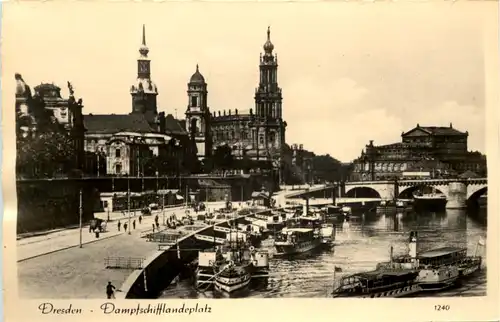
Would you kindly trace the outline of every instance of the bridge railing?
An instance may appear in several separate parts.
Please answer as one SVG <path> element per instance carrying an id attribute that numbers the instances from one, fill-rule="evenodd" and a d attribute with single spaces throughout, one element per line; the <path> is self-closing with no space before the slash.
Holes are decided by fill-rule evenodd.
<path id="1" fill-rule="evenodd" d="M 142 269 L 145 260 L 144 258 L 124 257 L 106 257 L 105 260 L 105 268 L 132 269 Z"/>

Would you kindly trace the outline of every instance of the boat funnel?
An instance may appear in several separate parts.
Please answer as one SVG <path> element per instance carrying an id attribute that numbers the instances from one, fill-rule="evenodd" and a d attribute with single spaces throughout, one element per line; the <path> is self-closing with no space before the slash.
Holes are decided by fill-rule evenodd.
<path id="1" fill-rule="evenodd" d="M 418 238 L 417 233 L 416 231 L 411 231 L 410 233 L 409 242 L 408 247 L 409 245 L 409 255 L 412 259 L 416 259 L 417 255 L 417 242 Z"/>

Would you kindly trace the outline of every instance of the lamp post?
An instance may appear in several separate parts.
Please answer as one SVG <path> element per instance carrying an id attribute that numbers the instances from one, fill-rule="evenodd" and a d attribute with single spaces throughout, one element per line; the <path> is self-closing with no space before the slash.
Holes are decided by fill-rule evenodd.
<path id="1" fill-rule="evenodd" d="M 130 204 L 131 200 L 130 195 L 131 194 L 130 189 L 130 176 L 127 177 L 128 194 L 127 192 L 128 199 L 128 203 L 127 201 L 128 207 L 128 234 L 131 235 L 131 221 Z"/>
<path id="2" fill-rule="evenodd" d="M 165 227 L 165 210 L 164 212 L 165 204 L 165 191 L 162 191 L 162 210 L 163 224 Z"/>
<path id="3" fill-rule="evenodd" d="M 160 190 L 159 189 L 159 173 L 160 172 L 156 171 L 156 191 Z"/>
<path id="4" fill-rule="evenodd" d="M 80 188 L 79 195 L 79 248 L 82 248 L 82 237 L 83 227 L 82 223 L 83 211 L 83 190 L 84 189 Z"/>

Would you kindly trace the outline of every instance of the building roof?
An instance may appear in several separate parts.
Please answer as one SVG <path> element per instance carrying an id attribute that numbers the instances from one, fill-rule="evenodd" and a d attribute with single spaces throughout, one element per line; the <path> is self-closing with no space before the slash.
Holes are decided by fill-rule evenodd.
<path id="1" fill-rule="evenodd" d="M 130 114 L 103 114 L 99 115 L 91 114 L 84 116 L 84 124 L 88 134 L 114 134 L 120 132 L 152 133 L 158 133 L 157 129 L 151 126 L 152 122 L 156 123 L 157 115 L 152 115 L 152 113 L 141 114 L 139 113 L 134 113 Z M 174 118 L 170 113 L 165 118 L 165 134 L 170 135 L 187 135 L 187 133 L 182 126 L 179 121 Z"/>
<path id="2" fill-rule="evenodd" d="M 469 134 L 466 131 L 465 133 L 453 128 L 452 124 L 450 122 L 450 126 L 446 127 L 436 126 L 420 126 L 419 124 L 414 128 L 405 133 L 402 134 L 403 137 L 420 130 L 421 131 L 428 134 L 428 135 L 441 136 L 465 135 Z"/>
<path id="3" fill-rule="evenodd" d="M 414 270 L 403 270 L 405 269 L 399 270 L 379 269 L 373 271 L 363 272 L 355 274 L 349 276 L 347 277 L 352 277 L 356 276 L 362 278 L 370 280 L 376 279 L 380 279 L 386 277 L 396 277 L 410 275 L 414 275 L 418 274 L 418 271 Z"/>
<path id="4" fill-rule="evenodd" d="M 191 76 L 189 84 L 198 84 L 202 85 L 205 84 L 205 80 L 203 76 L 199 71 L 199 67 L 200 66 L 196 65 L 196 72 Z"/>
<path id="5" fill-rule="evenodd" d="M 405 143 L 399 142 L 395 143 L 394 143 L 383 145 L 374 146 L 378 149 L 396 149 L 408 147 L 409 145 Z"/>
<path id="6" fill-rule="evenodd" d="M 442 248 L 433 249 L 426 251 L 423 252 L 418 255 L 419 258 L 430 258 L 439 257 L 466 250 L 466 249 L 459 248 L 455 247 L 440 247 Z"/>
<path id="7" fill-rule="evenodd" d="M 142 114 L 108 114 L 98 115 L 90 114 L 88 115 L 84 115 L 84 123 L 87 133 L 112 134 L 119 132 L 129 131 L 141 133 L 156 132 L 149 124 Z"/>
<path id="8" fill-rule="evenodd" d="M 187 132 L 182 125 L 180 121 L 175 119 L 172 114 L 168 114 L 165 119 L 165 130 L 166 134 L 177 135 L 185 135 L 189 134 Z"/>

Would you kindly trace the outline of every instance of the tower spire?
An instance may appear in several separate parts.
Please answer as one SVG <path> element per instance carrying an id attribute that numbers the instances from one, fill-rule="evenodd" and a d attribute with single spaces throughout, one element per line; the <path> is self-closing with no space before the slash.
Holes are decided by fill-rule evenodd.
<path id="1" fill-rule="evenodd" d="M 142 37 L 142 43 L 140 49 L 139 48 L 139 53 L 140 53 L 142 58 L 147 58 L 148 52 L 149 54 L 149 49 L 146 44 L 146 37 L 145 28 L 145 24 L 143 24 Z"/>
<path id="2" fill-rule="evenodd" d="M 270 26 L 268 26 L 267 33 L 267 40 L 263 46 L 265 54 L 269 55 L 272 54 L 273 48 L 274 50 L 274 45 L 272 43 L 270 39 Z"/>

